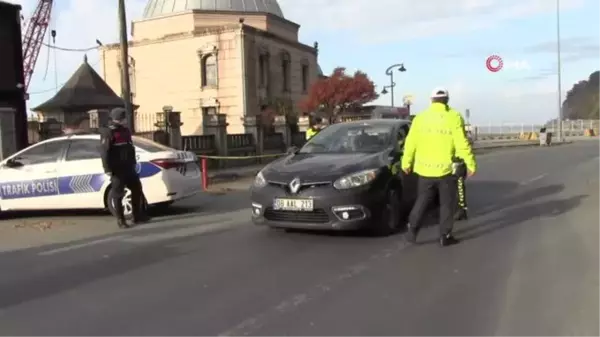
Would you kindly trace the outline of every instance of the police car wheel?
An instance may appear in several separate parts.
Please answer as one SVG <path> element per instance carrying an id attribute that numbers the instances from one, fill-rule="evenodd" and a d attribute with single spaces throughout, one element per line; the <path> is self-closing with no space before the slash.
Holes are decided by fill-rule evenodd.
<path id="1" fill-rule="evenodd" d="M 122 200 L 123 207 L 125 218 L 128 220 L 133 220 L 133 215 L 131 197 L 131 192 L 129 189 L 125 189 L 125 195 Z M 116 213 L 112 196 L 112 190 L 109 192 L 107 197 L 109 202 L 107 202 L 108 208 L 110 212 L 113 216 L 116 216 Z M 143 202 L 143 207 L 147 209 L 147 204 L 145 200 Z"/>

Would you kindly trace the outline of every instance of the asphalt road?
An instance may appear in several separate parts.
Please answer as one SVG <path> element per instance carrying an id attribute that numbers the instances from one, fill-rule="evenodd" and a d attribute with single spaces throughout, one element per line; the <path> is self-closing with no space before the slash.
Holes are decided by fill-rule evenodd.
<path id="1" fill-rule="evenodd" d="M 446 249 L 427 243 L 436 237 L 437 227 L 429 227 L 420 239 L 424 244 L 408 247 L 400 235 L 385 238 L 279 232 L 253 226 L 247 221 L 246 192 L 234 192 L 217 198 L 209 214 L 178 215 L 129 231 L 101 234 L 78 241 L 0 252 L 0 335 L 557 335 L 599 335 L 598 285 L 599 149 L 597 140 L 554 147 L 513 149 L 481 156 L 479 174 L 467 183 L 472 219 L 457 226 L 456 233 L 464 242 Z"/>

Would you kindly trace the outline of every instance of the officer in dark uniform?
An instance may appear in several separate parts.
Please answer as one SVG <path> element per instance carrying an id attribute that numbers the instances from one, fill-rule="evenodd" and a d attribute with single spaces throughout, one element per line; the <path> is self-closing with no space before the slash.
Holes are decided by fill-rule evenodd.
<path id="1" fill-rule="evenodd" d="M 102 160 L 105 173 L 109 175 L 111 180 L 111 193 L 112 199 L 118 222 L 119 228 L 125 228 L 129 227 L 124 216 L 124 209 L 122 203 L 125 187 L 131 191 L 131 198 L 134 224 L 148 221 L 149 219 L 143 206 L 143 194 L 141 182 L 136 170 L 136 155 L 131 132 L 127 126 L 126 110 L 122 108 L 116 108 L 111 111 L 110 116 L 111 120 L 108 129 L 101 129 L 101 146 Z"/>

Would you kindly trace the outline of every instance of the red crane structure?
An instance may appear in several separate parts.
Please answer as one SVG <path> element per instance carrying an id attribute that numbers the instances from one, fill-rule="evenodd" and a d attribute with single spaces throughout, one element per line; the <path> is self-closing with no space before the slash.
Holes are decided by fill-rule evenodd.
<path id="1" fill-rule="evenodd" d="M 27 92 L 36 64 L 50 21 L 53 4 L 53 0 L 39 0 L 35 10 L 29 20 L 23 40 L 23 48 L 24 80 L 24 91 Z"/>

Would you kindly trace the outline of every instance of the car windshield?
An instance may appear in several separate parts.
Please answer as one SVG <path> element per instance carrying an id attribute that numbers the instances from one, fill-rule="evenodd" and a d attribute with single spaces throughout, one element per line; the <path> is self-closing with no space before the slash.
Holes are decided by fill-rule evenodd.
<path id="1" fill-rule="evenodd" d="M 144 151 L 149 152 L 175 151 L 174 150 L 174 149 L 169 147 L 153 141 L 142 137 L 137 136 L 133 136 L 133 142 L 135 147 L 139 148 Z"/>
<path id="2" fill-rule="evenodd" d="M 362 124 L 353 123 L 345 124 L 344 123 L 331 125 L 325 128 L 307 142 L 298 153 L 347 153 L 356 152 L 371 153 L 380 152 L 390 145 L 393 131 L 393 125 L 389 124 L 373 124 L 366 122 Z"/>

